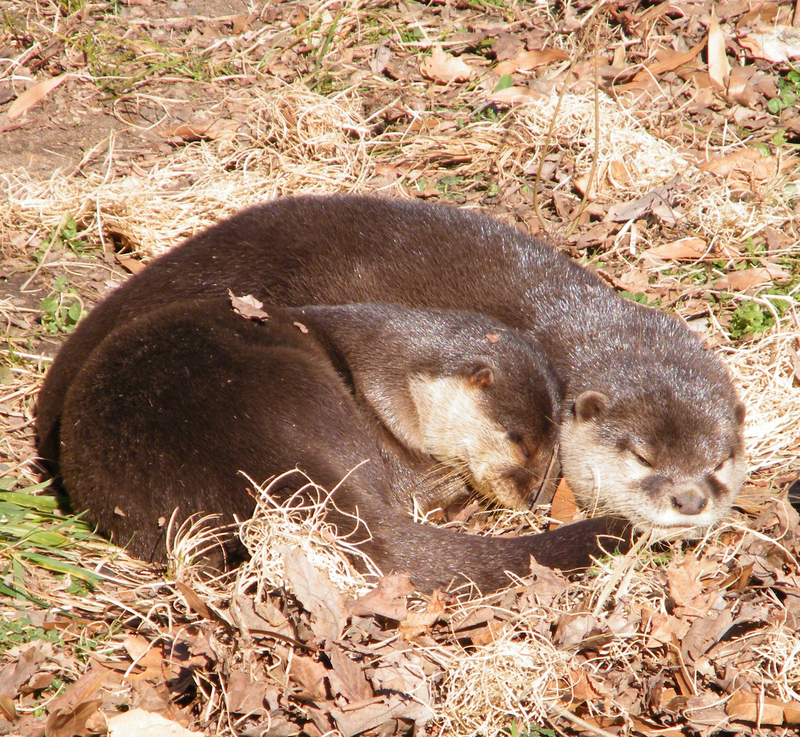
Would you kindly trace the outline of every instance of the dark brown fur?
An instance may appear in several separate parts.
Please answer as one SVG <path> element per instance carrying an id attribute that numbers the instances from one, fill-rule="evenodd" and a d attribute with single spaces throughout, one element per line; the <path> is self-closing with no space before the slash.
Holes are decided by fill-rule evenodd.
<path id="1" fill-rule="evenodd" d="M 414 523 L 406 515 L 416 483 L 436 466 L 435 459 L 395 440 L 389 427 L 413 421 L 413 410 L 394 409 L 405 397 L 404 381 L 413 371 L 434 377 L 492 375 L 491 384 L 475 387 L 477 405 L 493 415 L 493 421 L 513 422 L 511 437 L 522 436 L 531 448 L 553 451 L 556 435 L 553 415 L 558 405 L 557 386 L 548 365 L 530 343 L 508 331 L 492 344 L 481 330 L 497 330 L 497 320 L 459 313 L 420 313 L 383 304 L 301 310 L 268 309 L 271 317 L 263 322 L 248 321 L 233 312 L 227 299 L 186 301 L 151 311 L 109 334 L 72 381 L 63 412 L 61 477 L 74 505 L 131 552 L 145 558 L 163 558 L 166 524 L 177 507 L 176 524 L 195 512 L 219 512 L 224 521 L 251 516 L 254 505 L 252 485 L 244 475 L 260 483 L 295 467 L 326 489 L 337 488 L 326 516 L 345 534 L 351 534 L 385 571 L 409 570 L 419 588 L 430 589 L 464 579 L 458 573 L 468 573 L 483 590 L 495 588 L 505 581 L 505 568 L 524 574 L 531 551 L 553 564 L 547 544 L 538 549 L 528 537 L 504 544 Z M 564 568 L 584 565 L 595 548 L 592 534 L 557 560 Z M 541 464 L 520 455 L 508 474 L 524 473 L 519 482 L 527 494 Z M 305 484 L 305 476 L 297 472 L 284 477 L 270 492 L 283 500 Z M 372 403 L 376 384 L 389 403 L 375 412 Z M 603 523 L 590 523 L 590 533 L 615 529 Z M 497 543 L 504 558 L 495 559 Z M 390 361 L 397 371 L 385 372 Z M 356 517 L 367 523 L 357 528 Z"/>

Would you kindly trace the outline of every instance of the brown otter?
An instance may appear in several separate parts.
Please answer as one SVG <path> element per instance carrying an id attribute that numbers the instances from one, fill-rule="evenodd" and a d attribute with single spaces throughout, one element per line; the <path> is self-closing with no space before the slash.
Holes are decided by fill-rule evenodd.
<path id="1" fill-rule="evenodd" d="M 584 507 L 622 514 L 645 525 L 708 525 L 727 511 L 741 483 L 744 466 L 742 431 L 744 410 L 721 363 L 675 318 L 623 299 L 597 277 L 548 246 L 488 217 L 447 207 L 374 198 L 333 196 L 286 198 L 248 209 L 202 232 L 160 258 L 97 306 L 72 334 L 53 363 L 40 394 L 37 421 L 40 455 L 52 463 L 59 461 L 58 433 L 65 397 L 75 375 L 109 331 L 144 312 L 182 299 L 225 295 L 226 290 L 253 294 L 265 302 L 291 306 L 387 301 L 417 307 L 479 311 L 540 340 L 563 386 L 561 456 L 566 477 Z"/>
<path id="2" fill-rule="evenodd" d="M 495 588 L 505 580 L 503 569 L 524 573 L 531 553 L 567 568 L 587 563 L 589 553 L 596 552 L 594 533 L 615 528 L 593 521 L 583 542 L 553 557 L 539 535 L 510 541 L 488 540 L 413 523 L 401 510 L 409 510 L 415 485 L 438 461 L 459 466 L 469 482 L 492 497 L 520 505 L 543 472 L 557 437 L 558 386 L 548 362 L 528 339 L 482 315 L 441 311 L 416 311 L 389 305 L 359 305 L 297 309 L 266 308 L 271 317 L 259 323 L 235 316 L 227 299 L 185 301 L 146 313 L 110 333 L 87 360 L 69 387 L 62 422 L 61 478 L 76 508 L 85 509 L 102 530 L 142 557 L 163 557 L 164 524 L 178 507 L 178 523 L 194 512 L 219 512 L 226 519 L 249 517 L 255 504 L 249 482 L 240 472 L 260 482 L 296 467 L 327 489 L 337 488 L 327 514 L 343 534 L 352 534 L 384 570 L 409 570 L 419 588 L 443 586 L 465 571 L 482 588 Z M 300 473 L 286 476 L 270 491 L 284 499 L 306 483 Z"/>
<path id="3" fill-rule="evenodd" d="M 469 478 L 469 486 L 486 500 L 511 509 L 527 506 L 531 492 L 544 478 L 556 445 L 560 406 L 559 384 L 547 358 L 533 339 L 489 317 L 463 311 L 410 309 L 398 305 L 365 303 L 341 306 L 286 308 L 282 311 L 309 327 L 353 387 L 356 398 L 401 447 L 431 458 Z M 417 481 L 416 501 L 423 512 L 441 500 L 437 488 L 429 499 L 425 485 Z M 405 484 L 396 506 L 412 511 Z"/>

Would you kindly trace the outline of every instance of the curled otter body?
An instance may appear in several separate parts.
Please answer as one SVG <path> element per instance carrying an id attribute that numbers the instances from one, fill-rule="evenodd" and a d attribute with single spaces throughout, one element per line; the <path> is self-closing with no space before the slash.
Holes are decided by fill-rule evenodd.
<path id="1" fill-rule="evenodd" d="M 457 469 L 456 477 L 494 501 L 522 505 L 543 474 L 557 439 L 558 386 L 548 361 L 529 340 L 486 316 L 442 311 L 417 311 L 385 304 L 299 309 L 266 308 L 270 316 L 261 323 L 235 315 L 227 299 L 188 300 L 151 311 L 109 334 L 74 378 L 66 398 L 62 427 L 61 475 L 74 505 L 131 552 L 145 558 L 164 558 L 165 523 L 176 511 L 177 524 L 193 513 L 217 511 L 226 522 L 252 515 L 254 500 L 248 477 L 259 482 L 281 475 L 269 491 L 283 501 L 311 480 L 336 493 L 326 515 L 385 570 L 409 570 L 416 585 L 425 589 L 448 585 L 465 572 L 484 590 L 498 587 L 507 568 L 524 574 L 531 554 L 548 555 L 537 536 L 518 539 L 493 552 L 494 541 L 411 522 L 415 493 L 443 465 Z M 613 529 L 593 522 L 583 544 L 557 559 L 568 567 L 585 564 L 595 548 L 593 532 Z M 439 404 L 428 406 L 431 392 Z"/>
<path id="2" fill-rule="evenodd" d="M 78 370 L 108 333 L 136 315 L 179 300 L 224 295 L 229 288 L 238 294 L 251 293 L 264 302 L 291 306 L 385 301 L 417 308 L 469 310 L 488 315 L 536 339 L 547 353 L 562 385 L 561 456 L 564 475 L 584 508 L 621 515 L 647 526 L 709 525 L 727 512 L 744 476 L 742 429 L 744 410 L 721 363 L 675 318 L 623 299 L 597 277 L 542 242 L 487 217 L 447 207 L 363 197 L 292 197 L 253 207 L 194 236 L 153 263 L 98 305 L 70 336 L 51 367 L 40 394 L 37 421 L 40 456 L 57 465 L 59 428 L 66 394 Z M 618 471 L 621 460 L 629 470 L 639 462 L 636 475 Z"/>

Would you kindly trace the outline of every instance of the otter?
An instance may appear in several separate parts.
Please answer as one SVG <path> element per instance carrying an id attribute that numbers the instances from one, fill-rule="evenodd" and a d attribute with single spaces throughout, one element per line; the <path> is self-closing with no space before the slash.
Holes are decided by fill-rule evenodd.
<path id="1" fill-rule="evenodd" d="M 284 308 L 283 313 L 306 325 L 326 349 L 335 366 L 345 377 L 367 418 L 377 420 L 383 441 L 431 458 L 452 471 L 448 478 L 466 477 L 469 489 L 486 501 L 511 509 L 530 506 L 532 495 L 546 479 L 557 442 L 560 406 L 560 387 L 548 359 L 533 339 L 491 318 L 467 311 L 410 309 L 394 304 L 362 304 Z M 431 468 L 419 479 L 415 479 L 413 500 L 408 498 L 406 483 L 396 505 L 410 512 L 415 508 L 425 513 L 465 489 L 455 483 L 446 495 Z M 432 474 L 432 484 L 424 483 L 426 475 Z"/>
<path id="2" fill-rule="evenodd" d="M 484 215 L 450 207 L 361 196 L 305 196 L 283 198 L 247 209 L 194 236 L 156 260 L 97 306 L 69 337 L 53 363 L 39 395 L 37 423 L 40 456 L 55 469 L 59 459 L 59 429 L 67 393 L 77 373 L 108 333 L 141 313 L 184 299 L 251 293 L 263 302 L 291 306 L 389 301 L 414 308 L 465 310 L 482 313 L 537 340 L 551 361 L 562 388 L 560 455 L 564 475 L 584 509 L 624 517 L 642 526 L 705 527 L 725 515 L 743 481 L 745 465 L 742 432 L 745 411 L 722 364 L 677 318 L 624 299 L 596 276 L 545 243 Z"/>
<path id="3" fill-rule="evenodd" d="M 557 440 L 558 384 L 547 359 L 530 339 L 482 315 L 371 304 L 299 309 L 268 307 L 262 321 L 247 320 L 235 314 L 227 299 L 187 300 L 147 312 L 108 334 L 84 364 L 68 389 L 62 420 L 61 477 L 72 503 L 118 542 L 140 557 L 164 559 L 165 524 L 176 510 L 178 524 L 194 513 L 218 512 L 224 521 L 251 516 L 255 503 L 250 479 L 280 478 L 269 490 L 283 502 L 310 480 L 335 490 L 327 517 L 386 570 L 409 570 L 417 587 L 428 590 L 450 584 L 465 572 L 480 589 L 494 589 L 505 580 L 504 569 L 525 573 L 531 553 L 567 568 L 585 565 L 596 548 L 592 533 L 614 531 L 608 524 L 593 522 L 583 543 L 548 557 L 550 534 L 499 542 L 411 522 L 415 488 L 441 463 L 456 468 L 460 479 L 492 500 L 521 507 L 543 475 Z"/>

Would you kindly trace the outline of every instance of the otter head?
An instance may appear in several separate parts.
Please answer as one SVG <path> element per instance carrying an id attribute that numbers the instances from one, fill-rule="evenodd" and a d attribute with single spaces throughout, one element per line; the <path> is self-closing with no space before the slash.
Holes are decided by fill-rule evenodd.
<path id="1" fill-rule="evenodd" d="M 464 474 L 470 486 L 484 498 L 507 508 L 528 507 L 531 495 L 542 483 L 557 445 L 559 398 L 556 381 L 548 365 L 542 364 L 536 354 L 527 355 L 525 350 L 513 364 L 499 368 L 497 363 L 479 360 L 462 367 L 453 374 L 441 376 L 417 375 L 410 380 L 409 387 L 417 415 L 417 449 Z"/>
<path id="2" fill-rule="evenodd" d="M 561 430 L 560 455 L 563 473 L 580 505 L 592 513 L 621 515 L 646 528 L 710 527 L 728 512 L 745 478 L 745 461 L 742 432 L 745 413 L 744 404 L 736 398 L 728 380 L 682 366 L 660 363 L 652 373 L 635 368 L 640 377 L 650 373 L 649 380 L 637 381 L 634 387 L 613 386 L 611 391 L 585 390 L 568 399 Z"/>

